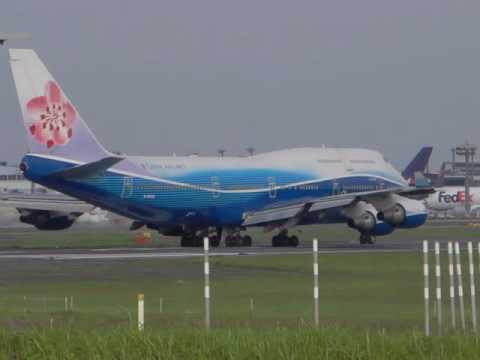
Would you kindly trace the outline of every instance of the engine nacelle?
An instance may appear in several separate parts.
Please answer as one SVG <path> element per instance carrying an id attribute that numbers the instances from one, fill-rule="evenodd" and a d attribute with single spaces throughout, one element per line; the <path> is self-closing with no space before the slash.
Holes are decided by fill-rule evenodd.
<path id="1" fill-rule="evenodd" d="M 392 193 L 390 196 L 382 199 L 373 200 L 372 203 L 378 210 L 377 219 L 383 221 L 392 226 L 402 228 L 412 228 L 420 226 L 424 224 L 427 218 L 427 211 L 424 202 L 403 197 Z"/>
<path id="2" fill-rule="evenodd" d="M 80 214 L 74 213 L 70 214 L 66 213 L 61 213 L 39 210 L 20 210 L 20 220 L 21 222 L 35 226 L 38 230 L 63 230 L 71 227 Z"/>
<path id="3" fill-rule="evenodd" d="M 363 201 L 359 201 L 354 205 L 347 208 L 343 210 L 343 215 L 349 218 L 348 222 L 348 226 L 357 230 L 362 233 L 366 233 L 378 236 L 390 234 L 394 229 L 394 227 L 384 222 L 377 221 L 377 211 L 374 206 L 370 204 Z"/>
<path id="4" fill-rule="evenodd" d="M 354 228 L 362 232 L 371 232 L 375 227 L 377 222 L 375 217 L 371 212 L 367 211 L 366 211 L 359 216 L 348 220 L 348 225 L 352 228 Z"/>
<path id="5" fill-rule="evenodd" d="M 391 225 L 396 226 L 400 225 L 405 222 L 405 221 L 407 217 L 406 211 L 402 205 L 400 204 L 395 204 L 392 208 L 382 211 L 377 214 L 377 218 L 380 220 L 385 222 Z"/>

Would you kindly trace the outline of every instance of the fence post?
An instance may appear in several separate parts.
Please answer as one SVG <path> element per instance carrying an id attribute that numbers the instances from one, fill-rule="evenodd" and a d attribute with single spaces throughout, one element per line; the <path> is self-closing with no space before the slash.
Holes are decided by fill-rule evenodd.
<path id="1" fill-rule="evenodd" d="M 138 329 L 139 331 L 143 331 L 144 329 L 144 294 L 139 294 L 137 295 L 138 303 Z"/>
<path id="2" fill-rule="evenodd" d="M 315 237 L 313 240 L 313 276 L 314 282 L 313 286 L 314 308 L 314 323 L 317 328 L 319 325 L 319 286 L 318 271 L 319 273 L 318 264 L 318 241 Z"/>
<path id="3" fill-rule="evenodd" d="M 74 307 L 74 300 L 73 296 L 70 296 L 70 311 L 72 311 L 73 313 Z"/>
<path id="4" fill-rule="evenodd" d="M 65 312 L 68 312 L 69 308 L 68 298 L 66 295 L 64 298 Z"/>
<path id="5" fill-rule="evenodd" d="M 453 253 L 453 247 L 452 242 L 448 242 L 448 250 L 449 272 L 449 280 L 450 300 L 451 320 L 452 328 L 456 330 L 456 319 L 455 296 L 455 285 L 454 276 Z"/>
<path id="6" fill-rule="evenodd" d="M 159 302 L 159 311 L 161 315 L 163 312 L 163 297 L 160 297 Z"/>
<path id="7" fill-rule="evenodd" d="M 210 320 L 210 282 L 209 275 L 210 271 L 209 266 L 209 238 L 204 236 L 204 289 L 205 311 L 205 326 L 207 331 L 210 330 L 211 323 Z"/>
<path id="8" fill-rule="evenodd" d="M 436 289 L 437 311 L 437 320 L 438 334 L 441 335 L 442 333 L 442 314 L 441 291 L 441 277 L 440 254 L 440 246 L 438 241 L 436 242 L 435 243 L 435 252 L 436 264 L 435 268 L 436 278 Z"/>
<path id="9" fill-rule="evenodd" d="M 468 253 L 469 263 L 470 285 L 471 302 L 472 314 L 472 324 L 474 333 L 478 332 L 477 331 L 477 317 L 476 300 L 475 287 L 474 268 L 473 253 L 473 249 L 472 242 L 468 242 Z"/>
<path id="10" fill-rule="evenodd" d="M 424 293 L 425 315 L 425 335 L 430 337 L 430 320 L 429 297 L 429 275 L 428 252 L 428 241 L 424 239 L 423 244 L 423 250 L 424 284 Z"/>
<path id="11" fill-rule="evenodd" d="M 462 328 L 465 332 L 466 327 L 465 320 L 465 311 L 464 307 L 463 288 L 462 271 L 461 264 L 460 249 L 458 240 L 455 244 L 456 269 L 457 271 L 458 292 L 460 309 L 460 315 Z"/>

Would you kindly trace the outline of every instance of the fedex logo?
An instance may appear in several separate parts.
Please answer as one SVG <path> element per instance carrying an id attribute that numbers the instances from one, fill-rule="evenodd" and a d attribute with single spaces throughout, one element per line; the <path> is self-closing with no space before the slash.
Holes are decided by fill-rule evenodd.
<path id="1" fill-rule="evenodd" d="M 453 194 L 449 194 L 444 191 L 440 191 L 438 194 L 438 199 L 439 203 L 463 203 L 467 200 L 466 199 L 465 191 L 457 191 L 459 192 Z M 469 195 L 470 201 L 471 202 L 473 202 L 473 195 L 471 194 Z"/>

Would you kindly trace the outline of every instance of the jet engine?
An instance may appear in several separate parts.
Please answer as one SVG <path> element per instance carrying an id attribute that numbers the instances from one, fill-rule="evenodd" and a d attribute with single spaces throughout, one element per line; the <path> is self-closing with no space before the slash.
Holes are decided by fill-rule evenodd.
<path id="1" fill-rule="evenodd" d="M 25 210 L 19 209 L 21 222 L 35 226 L 38 230 L 63 230 L 68 228 L 72 226 L 75 221 L 82 213 L 68 213 L 56 212 L 40 210 Z"/>
<path id="2" fill-rule="evenodd" d="M 371 201 L 372 205 L 378 210 L 377 219 L 382 221 L 392 226 L 402 228 L 413 228 L 424 224 L 427 218 L 427 211 L 424 202 L 407 198 L 394 194 L 390 194 L 387 198 L 377 199 Z"/>
<path id="3" fill-rule="evenodd" d="M 390 225 L 386 223 L 377 221 L 377 211 L 375 207 L 370 204 L 363 201 L 360 201 L 355 204 L 343 210 L 343 215 L 350 219 L 348 221 L 348 226 L 357 230 L 361 233 L 367 233 L 371 235 L 386 235 L 393 232 L 394 228 Z"/>

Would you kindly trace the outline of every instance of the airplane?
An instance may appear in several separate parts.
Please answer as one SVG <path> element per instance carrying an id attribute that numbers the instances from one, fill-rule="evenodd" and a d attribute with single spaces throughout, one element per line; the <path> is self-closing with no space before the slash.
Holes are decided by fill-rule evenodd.
<path id="1" fill-rule="evenodd" d="M 181 236 L 181 246 L 199 246 L 207 235 L 212 246 L 250 246 L 253 239 L 240 233 L 249 227 L 263 227 L 265 231 L 275 231 L 271 246 L 298 246 L 298 238 L 289 234 L 289 230 L 297 226 L 322 223 L 344 223 L 360 232 L 360 244 L 373 244 L 376 236 L 389 234 L 398 228 L 413 228 L 423 225 L 428 217 L 424 203 L 416 199 L 426 193 L 424 189 L 411 188 L 396 169 L 379 152 L 366 149 L 336 148 L 296 148 L 257 154 L 247 157 L 202 157 L 192 156 L 146 157 L 119 155 L 108 151 L 98 140 L 35 52 L 30 49 L 9 49 L 10 63 L 28 139 L 29 151 L 23 158 L 20 167 L 25 177 L 31 181 L 133 220 L 131 230 L 145 226 L 171 236 Z"/>
<path id="2" fill-rule="evenodd" d="M 461 215 L 465 214 L 466 195 L 464 186 L 444 186 L 436 189 L 435 193 L 430 194 L 425 200 L 425 202 L 427 209 L 442 213 L 452 212 L 456 215 Z M 470 211 L 477 214 L 480 210 L 480 187 L 470 187 Z"/>

